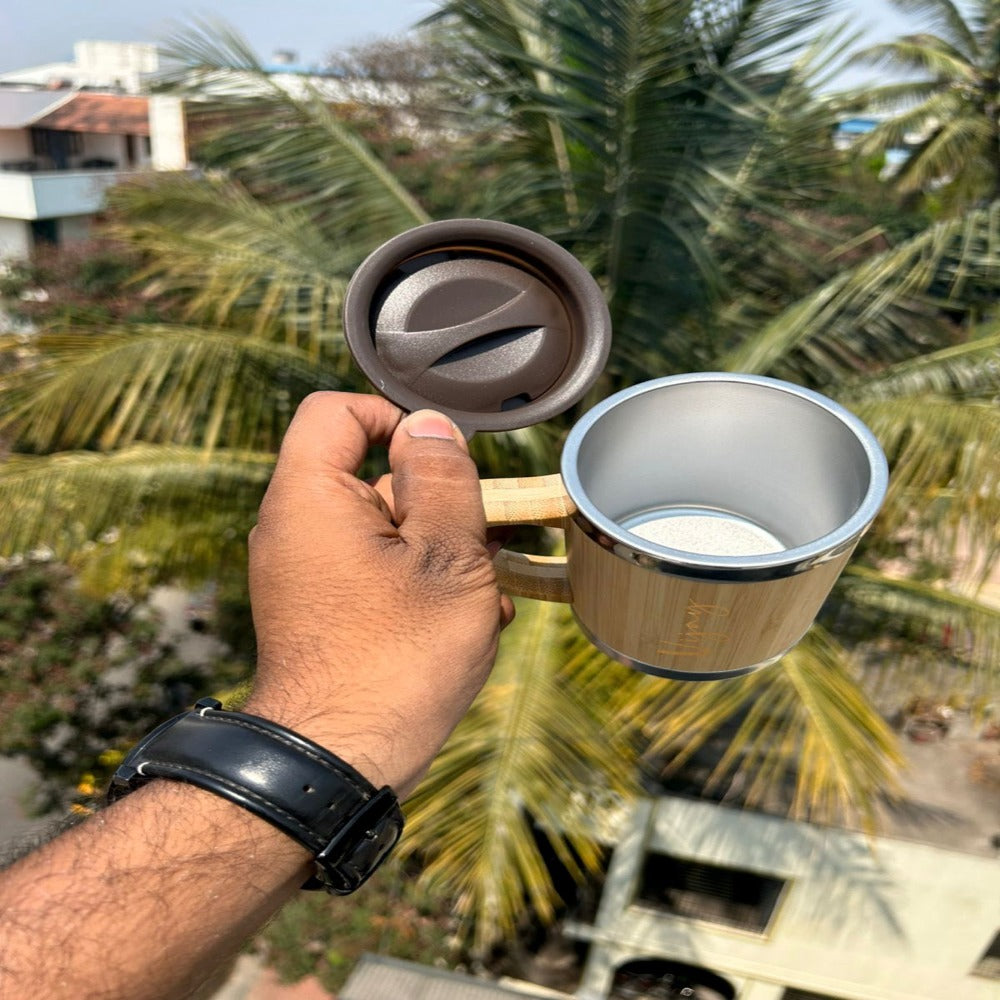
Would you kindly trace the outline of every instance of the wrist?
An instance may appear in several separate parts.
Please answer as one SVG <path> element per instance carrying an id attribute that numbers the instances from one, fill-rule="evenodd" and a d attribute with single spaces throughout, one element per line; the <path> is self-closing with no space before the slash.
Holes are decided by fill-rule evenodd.
<path id="1" fill-rule="evenodd" d="M 245 809 L 274 826 L 311 851 L 317 876 L 304 886 L 342 894 L 353 892 L 376 870 L 399 838 L 404 821 L 395 796 L 390 787 L 377 788 L 352 766 L 301 733 L 253 713 L 225 711 L 219 702 L 209 698 L 200 700 L 193 710 L 166 721 L 136 745 L 114 775 L 108 795 L 112 801 L 159 778 L 196 786 Z"/>
<path id="2" fill-rule="evenodd" d="M 387 785 L 399 794 L 398 782 L 404 780 L 401 774 L 395 773 L 388 758 L 388 740 L 381 737 L 381 729 L 386 719 L 361 720 L 356 713 L 338 709 L 320 711 L 292 700 L 253 693 L 240 711 L 260 717 L 297 733 L 345 761 L 372 784 L 379 788 Z"/>

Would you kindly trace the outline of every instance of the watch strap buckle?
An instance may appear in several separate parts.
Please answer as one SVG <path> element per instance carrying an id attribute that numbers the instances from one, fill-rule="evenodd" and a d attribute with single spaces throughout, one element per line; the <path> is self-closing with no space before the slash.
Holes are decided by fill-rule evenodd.
<path id="1" fill-rule="evenodd" d="M 403 828 L 403 818 L 395 795 L 389 787 L 385 786 L 369 799 L 345 824 L 314 859 L 319 871 L 318 877 L 307 882 L 303 887 L 307 889 L 322 887 L 336 894 L 350 894 L 360 887 L 380 864 L 399 839 Z"/>

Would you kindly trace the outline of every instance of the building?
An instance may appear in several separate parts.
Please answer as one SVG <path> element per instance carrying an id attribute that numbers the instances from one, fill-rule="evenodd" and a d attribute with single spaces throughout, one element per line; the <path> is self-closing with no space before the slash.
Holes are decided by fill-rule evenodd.
<path id="1" fill-rule="evenodd" d="M 177 170 L 187 167 L 186 134 L 182 102 L 170 96 L 145 97 L 71 89 L 58 90 L 0 87 L 0 257 L 26 257 L 39 242 L 62 244 L 88 237 L 93 219 L 103 205 L 106 190 L 130 174 L 150 169 Z"/>
<path id="2" fill-rule="evenodd" d="M 150 43 L 85 40 L 74 44 L 74 60 L 53 63 L 0 74 L 0 87 L 27 87 L 59 90 L 74 89 L 93 89 L 132 94 L 143 93 L 161 69 L 157 47 Z"/>
<path id="3" fill-rule="evenodd" d="M 609 997 L 695 997 L 699 1000 L 930 1000 L 948 996 L 968 1000 L 1000 1000 L 1000 733 L 994 724 L 975 731 L 966 720 L 945 736 L 915 729 L 907 750 L 911 761 L 906 800 L 890 813 L 884 834 L 870 838 L 855 830 L 819 826 L 672 795 L 636 803 L 620 826 L 598 913 L 592 923 L 569 926 L 568 933 L 591 944 L 577 1000 L 605 1000 Z"/>
<path id="4" fill-rule="evenodd" d="M 507 979 L 496 982 L 477 978 L 460 973 L 433 968 L 402 960 L 365 953 L 354 970 L 340 995 L 342 1000 L 573 1000 L 568 995 L 543 988 L 523 981 Z"/>

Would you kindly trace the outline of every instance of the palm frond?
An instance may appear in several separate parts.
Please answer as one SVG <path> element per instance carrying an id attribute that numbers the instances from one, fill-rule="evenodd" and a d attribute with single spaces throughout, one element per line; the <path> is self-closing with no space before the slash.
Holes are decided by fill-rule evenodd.
<path id="1" fill-rule="evenodd" d="M 487 686 L 434 763 L 429 774 L 408 805 L 408 836 L 402 846 L 404 853 L 419 854 L 425 865 L 422 878 L 457 901 L 457 913 L 475 925 L 475 945 L 480 952 L 500 936 L 513 933 L 528 901 L 542 919 L 552 919 L 558 899 L 537 840 L 541 835 L 550 845 L 561 862 L 575 876 L 598 869 L 601 855 L 591 804 L 610 796 L 627 796 L 635 792 L 634 753 L 614 731 L 602 728 L 599 707 L 580 700 L 557 672 L 568 621 L 565 607 L 539 602 L 519 602 L 517 619 L 504 635 L 500 659 Z"/>
<path id="2" fill-rule="evenodd" d="M 721 361 L 727 370 L 766 372 L 784 356 L 811 341 L 832 340 L 845 333 L 848 325 L 862 332 L 888 308 L 918 297 L 933 285 L 945 295 L 958 294 L 967 280 L 995 280 L 1000 266 L 1000 201 L 984 208 L 972 209 L 962 216 L 940 222 L 898 246 L 871 257 L 851 270 L 845 271 L 781 313 L 762 328 L 759 333 L 730 351 Z M 878 360 L 878 340 L 867 343 L 870 362 Z"/>
<path id="3" fill-rule="evenodd" d="M 924 142 L 917 147 L 895 175 L 894 184 L 902 193 L 917 192 L 927 189 L 936 183 L 958 183 L 970 190 L 977 190 L 987 196 L 994 196 L 992 170 L 990 164 L 990 145 L 992 137 L 988 121 L 977 116 L 954 115 L 933 129 Z"/>
<path id="4" fill-rule="evenodd" d="M 868 107 L 877 107 L 891 104 L 892 116 L 879 123 L 873 131 L 859 140 L 855 148 L 860 156 L 869 156 L 908 146 L 917 135 L 929 136 L 940 130 L 942 122 L 948 122 L 963 111 L 965 102 L 960 94 L 949 90 L 942 91 L 938 83 L 907 84 L 904 92 L 899 91 L 902 85 L 887 85 L 891 88 L 887 94 L 885 88 L 879 88 L 869 96 Z M 914 101 L 911 106 L 900 107 L 900 99 Z"/>
<path id="5" fill-rule="evenodd" d="M 795 61 L 816 38 L 817 28 L 835 13 L 837 5 L 833 0 L 795 0 L 789 3 L 778 0 L 760 0 L 752 3 L 720 5 L 704 5 L 695 17 L 704 17 L 713 27 L 713 33 L 721 43 L 721 52 L 716 42 L 717 63 L 748 77 L 783 71 L 790 61 Z"/>
<path id="6" fill-rule="evenodd" d="M 679 771 L 735 718 L 737 722 L 708 777 L 706 791 L 738 799 L 750 807 L 783 808 L 796 818 L 827 822 L 858 822 L 873 830 L 880 800 L 897 792 L 897 773 L 903 762 L 893 734 L 855 681 L 847 653 L 826 633 L 816 625 L 803 641 L 777 664 L 740 678 L 703 685 L 674 683 L 642 720 L 651 742 L 651 752 L 665 760 L 668 774 Z"/>
<path id="7" fill-rule="evenodd" d="M 1000 320 L 976 328 L 972 340 L 912 357 L 878 371 L 840 382 L 841 399 L 888 399 L 929 394 L 952 398 L 991 398 L 1000 393 L 1000 331 Z"/>
<path id="8" fill-rule="evenodd" d="M 901 39 L 870 47 L 856 54 L 856 60 L 898 71 L 914 71 L 929 74 L 938 79 L 943 78 L 972 85 L 977 79 L 975 65 L 970 62 L 966 54 L 950 46 L 941 39 L 929 34 L 913 34 Z"/>
<path id="9" fill-rule="evenodd" d="M 962 550 L 989 551 L 994 547 L 1000 506 L 1000 417 L 995 403 L 923 394 L 889 399 L 857 400 L 852 407 L 877 436 L 891 462 L 889 493 L 879 521 L 879 531 L 889 537 L 907 527 L 914 535 L 914 550 L 941 562 L 958 564 L 964 559 Z"/>
<path id="10" fill-rule="evenodd" d="M 859 106 L 870 112 L 880 112 L 893 116 L 879 124 L 879 129 L 890 128 L 897 115 L 907 115 L 928 101 L 941 97 L 940 83 L 936 80 L 919 79 L 897 81 L 880 84 L 872 89 L 866 89 L 858 94 L 854 102 L 855 107 Z M 917 123 L 923 123 L 924 117 L 922 111 L 916 114 Z M 870 135 L 859 139 L 859 146 L 870 139 Z"/>
<path id="11" fill-rule="evenodd" d="M 975 33 L 959 8 L 952 0 L 893 0 L 893 5 L 903 12 L 919 18 L 927 23 L 929 29 L 971 58 L 979 54 L 980 45 Z"/>
<path id="12" fill-rule="evenodd" d="M 110 533 L 115 536 L 156 517 L 179 523 L 197 520 L 213 511 L 228 510 L 233 521 L 249 529 L 274 464 L 273 454 L 242 451 L 208 453 L 200 449 L 160 446 L 138 445 L 107 455 L 88 452 L 59 453 L 41 457 L 13 455 L 0 466 L 0 555 L 15 556 L 40 547 L 63 559 Z"/>
<path id="13" fill-rule="evenodd" d="M 110 327 L 100 334 L 49 333 L 32 342 L 39 355 L 33 364 L 0 378 L 0 426 L 19 448 L 42 452 L 95 447 L 103 451 L 129 446 L 136 441 L 216 448 L 276 450 L 295 405 L 311 390 L 340 388 L 340 383 L 331 372 L 316 366 L 302 350 L 227 331 L 150 324 L 132 327 Z"/>
<path id="14" fill-rule="evenodd" d="M 313 207 L 312 225 L 324 236 L 371 248 L 399 231 L 429 220 L 424 210 L 356 132 L 330 108 L 341 96 L 324 94 L 319 84 L 302 82 L 294 89 L 265 71 L 244 40 L 234 30 L 215 23 L 195 23 L 175 35 L 167 44 L 168 57 L 178 62 L 197 91 L 197 74 L 207 75 L 217 93 L 228 88 L 233 97 L 192 105 L 196 116 L 209 124 L 208 134 L 197 146 L 201 163 L 231 171 L 249 190 L 269 201 Z"/>
<path id="15" fill-rule="evenodd" d="M 877 614 L 891 621 L 894 633 L 907 637 L 907 654 L 920 665 L 920 677 L 913 685 L 942 697 L 955 691 L 974 696 L 995 692 L 1000 661 L 1000 609 L 983 602 L 971 593 L 922 581 L 910 576 L 891 575 L 857 563 L 848 567 L 838 584 L 838 593 L 858 611 Z M 899 665 L 894 659 L 883 672 L 894 673 Z M 993 546 L 994 553 L 1000 541 L 998 537 Z"/>
<path id="16" fill-rule="evenodd" d="M 248 327 L 255 335 L 307 347 L 315 358 L 338 351 L 329 340 L 338 327 L 343 289 L 359 254 L 369 250 L 328 240 L 312 226 L 310 213 L 296 206 L 267 204 L 247 193 L 239 183 L 217 176 L 160 175 L 151 180 L 119 186 L 108 195 L 113 218 L 108 229 L 117 237 L 144 250 L 146 265 L 138 277 L 155 293 L 180 300 L 186 318 L 211 324 Z"/>

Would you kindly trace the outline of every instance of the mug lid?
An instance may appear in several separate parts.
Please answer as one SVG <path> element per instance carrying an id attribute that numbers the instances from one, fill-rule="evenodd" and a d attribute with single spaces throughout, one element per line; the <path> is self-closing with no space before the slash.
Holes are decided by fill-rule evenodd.
<path id="1" fill-rule="evenodd" d="M 490 220 L 460 219 L 429 223 L 400 234 L 380 246 L 360 265 L 349 283 L 344 302 L 344 334 L 352 356 L 374 387 L 406 411 L 429 408 L 446 413 L 465 432 L 511 430 L 544 421 L 575 404 L 600 375 L 610 350 L 611 322 L 603 294 L 586 268 L 561 246 L 525 228 Z"/>

